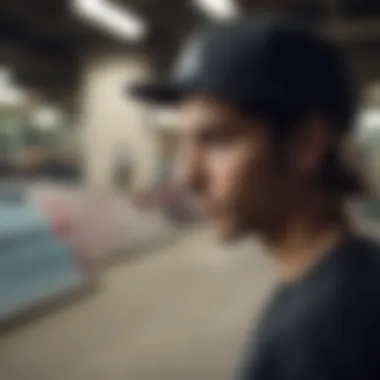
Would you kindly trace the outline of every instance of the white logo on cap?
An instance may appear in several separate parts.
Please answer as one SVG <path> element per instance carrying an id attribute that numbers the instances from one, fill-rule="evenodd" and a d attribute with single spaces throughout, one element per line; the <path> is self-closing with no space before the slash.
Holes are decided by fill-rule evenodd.
<path id="1" fill-rule="evenodd" d="M 185 49 L 181 55 L 174 71 L 174 78 L 183 80 L 193 76 L 199 69 L 201 62 L 200 57 L 201 45 L 199 39 L 195 39 L 188 43 Z"/>

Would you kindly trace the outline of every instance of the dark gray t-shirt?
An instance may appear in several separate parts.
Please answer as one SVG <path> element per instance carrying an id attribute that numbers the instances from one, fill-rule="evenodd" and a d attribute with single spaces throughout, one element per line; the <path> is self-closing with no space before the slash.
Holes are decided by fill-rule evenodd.
<path id="1" fill-rule="evenodd" d="M 349 238 L 335 248 L 306 276 L 290 286 L 280 286 L 265 310 L 254 339 L 249 348 L 241 379 L 248 380 L 297 380 L 380 379 L 380 250 L 377 245 L 362 237 Z"/>

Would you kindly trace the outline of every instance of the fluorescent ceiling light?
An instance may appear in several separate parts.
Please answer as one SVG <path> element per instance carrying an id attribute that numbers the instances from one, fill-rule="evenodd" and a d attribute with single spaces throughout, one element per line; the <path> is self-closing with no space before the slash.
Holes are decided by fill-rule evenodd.
<path id="1" fill-rule="evenodd" d="M 195 6 L 202 10 L 207 16 L 213 19 L 220 20 L 227 20 L 236 17 L 238 13 L 237 8 L 233 0 L 193 0 Z"/>
<path id="2" fill-rule="evenodd" d="M 22 89 L 16 86 L 13 82 L 12 74 L 8 67 L 2 66 L 0 68 L 0 105 L 5 106 L 18 106 L 22 104 L 25 100 L 25 94 Z"/>
<path id="3" fill-rule="evenodd" d="M 94 23 L 104 27 L 115 35 L 124 40 L 139 40 L 145 36 L 146 32 L 146 25 L 143 20 L 123 7 L 113 4 L 108 0 L 74 0 L 73 4 L 74 12 L 80 16 Z"/>

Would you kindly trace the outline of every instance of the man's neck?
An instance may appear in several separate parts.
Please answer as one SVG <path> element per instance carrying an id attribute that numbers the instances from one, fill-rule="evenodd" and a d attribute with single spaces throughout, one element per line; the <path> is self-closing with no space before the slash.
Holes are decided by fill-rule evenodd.
<path id="1" fill-rule="evenodd" d="M 269 245 L 279 263 L 284 279 L 289 282 L 293 282 L 316 265 L 319 261 L 330 248 L 351 234 L 351 230 L 341 202 L 330 198 L 316 197 L 313 201 L 307 203 L 309 207 L 303 207 L 292 214 L 283 225 L 282 233 L 275 236 L 277 237 L 269 240 Z"/>

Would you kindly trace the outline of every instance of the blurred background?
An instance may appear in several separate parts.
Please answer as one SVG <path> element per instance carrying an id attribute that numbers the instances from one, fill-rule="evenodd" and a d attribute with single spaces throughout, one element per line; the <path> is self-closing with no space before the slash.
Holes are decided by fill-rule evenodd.
<path id="1" fill-rule="evenodd" d="M 351 62 L 360 94 L 360 109 L 348 156 L 369 184 L 370 194 L 351 205 L 352 217 L 360 230 L 380 238 L 380 2 L 373 0 L 31 0 L 2 0 L 0 4 L 0 378 L 10 380 L 213 380 L 232 379 L 242 353 L 247 333 L 252 327 L 261 304 L 273 283 L 276 274 L 258 242 L 249 239 L 231 247 L 220 247 L 195 213 L 189 199 L 175 187 L 172 177 L 177 146 L 176 115 L 173 110 L 156 109 L 133 101 L 125 91 L 127 84 L 147 76 L 167 73 L 184 39 L 198 27 L 264 9 L 281 9 L 298 12 L 340 44 Z"/>

